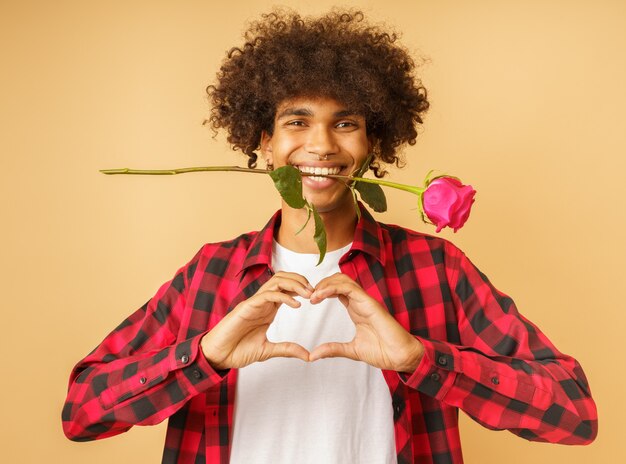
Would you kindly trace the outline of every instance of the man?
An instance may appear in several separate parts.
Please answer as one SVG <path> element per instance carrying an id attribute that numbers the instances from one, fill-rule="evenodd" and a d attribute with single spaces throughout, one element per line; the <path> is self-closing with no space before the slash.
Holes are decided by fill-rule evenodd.
<path id="1" fill-rule="evenodd" d="M 261 231 L 242 235 L 231 241 L 205 245 L 156 295 L 108 336 L 73 372 L 62 423 L 67 437 L 80 441 L 113 436 L 134 426 L 154 424 L 170 418 L 162 462 L 462 463 L 458 424 L 458 407 L 488 428 L 508 430 L 530 440 L 575 444 L 591 443 L 597 432 L 596 410 L 583 371 L 574 359 L 559 352 L 539 329 L 519 314 L 512 300 L 495 289 L 459 249 L 447 241 L 375 221 L 363 208 L 358 221 L 351 194 L 343 183 L 323 176 L 304 176 L 303 193 L 322 215 L 328 238 L 328 254 L 319 267 L 311 230 L 299 232 L 307 212 L 284 205 Z M 249 166 L 256 166 L 258 148 L 269 168 L 292 165 L 307 173 L 351 175 L 369 161 L 376 176 L 383 175 L 382 163 L 398 163 L 397 147 L 415 143 L 416 128 L 428 106 L 425 90 L 413 74 L 414 63 L 392 34 L 364 23 L 361 12 L 335 12 L 316 19 L 304 19 L 293 13 L 274 12 L 249 27 L 244 47 L 232 49 L 209 93 L 213 105 L 210 126 L 227 129 L 229 143 L 249 156 Z"/>

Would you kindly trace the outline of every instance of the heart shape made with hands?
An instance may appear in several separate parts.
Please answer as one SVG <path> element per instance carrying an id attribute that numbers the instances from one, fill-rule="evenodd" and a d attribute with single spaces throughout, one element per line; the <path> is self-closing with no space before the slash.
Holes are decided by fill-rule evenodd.
<path id="1" fill-rule="evenodd" d="M 365 292 L 359 284 L 344 274 L 338 273 L 323 279 L 313 288 L 304 277 L 297 274 L 277 273 L 252 296 L 239 304 L 201 339 L 201 348 L 205 357 L 213 367 L 219 370 L 244 367 L 252 363 L 279 357 L 297 358 L 309 362 L 331 357 L 341 357 L 364 362 L 378 368 L 410 373 L 414 371 L 423 355 L 423 345 L 397 322 L 387 309 Z M 290 335 L 284 335 L 281 325 L 285 325 L 282 315 L 276 320 L 277 313 L 282 309 L 289 316 L 296 315 L 303 303 L 295 298 L 300 297 L 314 306 L 323 303 L 333 306 L 334 316 L 339 317 L 339 325 L 349 330 L 340 330 L 338 337 L 332 328 L 326 332 L 332 335 L 316 336 L 305 318 L 295 322 L 298 328 L 297 335 L 304 334 L 312 338 L 303 341 L 294 339 L 293 331 L 285 331 Z M 308 312 L 319 318 L 325 312 L 311 307 Z M 317 321 L 322 328 L 333 322 L 330 318 Z M 346 309 L 336 304 L 336 298 Z"/>
<path id="2" fill-rule="evenodd" d="M 365 292 L 359 284 L 344 274 L 337 273 L 320 281 L 314 288 L 307 282 L 301 286 L 283 284 L 276 287 L 281 290 L 288 292 L 296 304 L 283 304 L 276 314 L 266 333 L 267 340 L 273 343 L 296 344 L 308 353 L 308 361 L 331 357 L 342 357 L 365 362 L 379 368 L 405 370 L 418 365 L 413 361 L 421 359 L 423 348 L 421 344 L 401 326 L 381 304 Z M 406 362 L 406 353 L 410 353 L 411 361 Z"/>
<path id="3" fill-rule="evenodd" d="M 274 343 L 287 342 L 296 343 L 309 352 L 313 351 L 316 347 L 325 343 L 349 343 L 354 339 L 356 332 L 356 327 L 345 307 L 341 304 L 337 297 L 331 297 L 314 304 L 307 298 L 295 296 L 296 300 L 300 303 L 300 307 L 294 309 L 284 304 L 279 308 L 272 322 L 267 329 L 266 336 L 269 341 Z"/>

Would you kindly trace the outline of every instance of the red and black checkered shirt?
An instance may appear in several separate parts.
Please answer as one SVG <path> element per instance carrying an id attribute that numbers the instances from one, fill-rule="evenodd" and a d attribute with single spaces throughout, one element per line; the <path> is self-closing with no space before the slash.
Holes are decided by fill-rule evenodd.
<path id="1" fill-rule="evenodd" d="M 587 445 L 597 434 L 596 410 L 585 375 L 576 360 L 559 352 L 537 327 L 519 314 L 512 300 L 497 290 L 458 248 L 445 240 L 395 226 L 378 223 L 364 209 L 351 248 L 340 260 L 341 271 L 356 281 L 425 346 L 425 356 L 412 376 L 383 370 L 392 398 L 398 463 L 462 463 L 462 457 L 458 426 L 458 407 L 489 429 L 506 429 L 528 440 Z M 241 301 L 251 296 L 272 276 L 271 261 L 272 239 L 281 216 L 279 211 L 260 232 L 245 234 L 231 241 L 207 245 L 142 307 L 123 322 L 73 370 L 63 416 L 64 433 L 72 440 L 84 441 L 114 436 L 134 426 L 155 424 L 169 418 L 163 463 L 225 463 L 229 461 L 237 371 L 214 371 L 200 351 L 199 340 Z"/>

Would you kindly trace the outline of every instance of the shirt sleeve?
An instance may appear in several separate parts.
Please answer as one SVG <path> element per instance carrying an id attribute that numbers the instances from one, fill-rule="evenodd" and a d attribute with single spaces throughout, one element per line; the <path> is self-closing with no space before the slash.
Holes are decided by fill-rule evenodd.
<path id="1" fill-rule="evenodd" d="M 496 430 L 506 429 L 528 440 L 568 444 L 589 444 L 597 435 L 597 412 L 584 372 L 576 360 L 560 352 L 537 327 L 520 314 L 511 298 L 497 290 L 460 250 L 448 244 L 449 248 L 446 253 L 446 272 L 456 310 L 460 344 L 455 344 L 418 337 L 425 349 L 425 353 L 416 371 L 408 377 L 402 376 L 407 385 L 450 405 L 460 408 L 485 427 Z"/>
<path id="2" fill-rule="evenodd" d="M 173 279 L 162 286 L 153 298 L 124 321 L 102 341 L 100 345 L 75 366 L 71 374 L 67 398 L 62 414 L 63 429 L 68 438 L 75 441 L 87 441 L 116 435 L 125 431 L 134 425 L 151 425 L 161 422 L 179 409 L 192 397 L 214 386 L 223 380 L 225 373 L 214 371 L 201 352 L 199 344 L 204 333 L 182 340 L 176 339 L 186 308 L 186 296 L 190 271 L 196 267 L 190 263 L 178 271 Z"/>

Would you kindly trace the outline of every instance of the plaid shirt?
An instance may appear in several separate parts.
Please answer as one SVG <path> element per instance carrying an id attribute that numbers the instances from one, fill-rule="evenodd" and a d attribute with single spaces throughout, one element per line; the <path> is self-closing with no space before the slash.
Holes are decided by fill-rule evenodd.
<path id="1" fill-rule="evenodd" d="M 422 342 L 426 353 L 413 375 L 382 371 L 391 392 L 398 463 L 462 463 L 462 457 L 458 426 L 458 407 L 488 429 L 506 429 L 528 440 L 587 445 L 597 434 L 596 410 L 584 373 L 576 360 L 559 352 L 538 328 L 519 314 L 512 300 L 494 288 L 460 250 L 447 241 L 395 226 L 377 223 L 364 208 L 350 251 L 340 259 L 340 268 L 392 313 L 402 326 Z M 260 232 L 245 234 L 231 241 L 205 245 L 154 297 L 122 323 L 73 370 L 63 416 L 64 433 L 72 440 L 84 441 L 114 436 L 134 426 L 156 424 L 170 417 L 163 458 L 163 463 L 229 462 L 237 370 L 215 371 L 207 362 L 199 348 L 200 339 L 240 302 L 251 296 L 272 276 L 271 255 L 273 234 L 280 221 L 280 210 Z"/>

